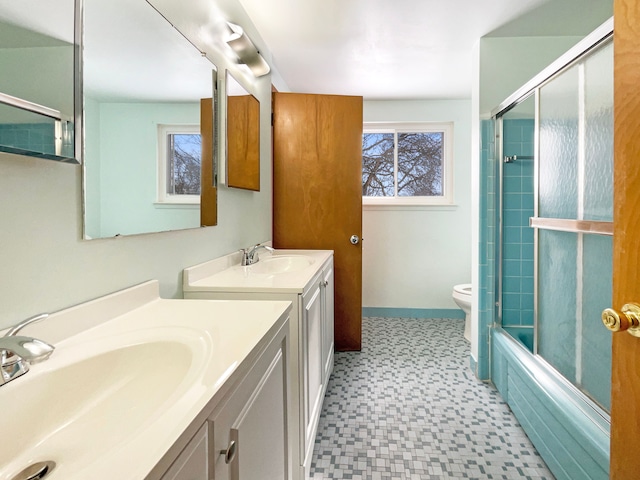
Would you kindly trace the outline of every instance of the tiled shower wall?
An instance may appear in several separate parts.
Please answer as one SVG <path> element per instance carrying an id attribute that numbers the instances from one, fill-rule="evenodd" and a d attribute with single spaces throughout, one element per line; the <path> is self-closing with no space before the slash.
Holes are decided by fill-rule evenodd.
<path id="1" fill-rule="evenodd" d="M 496 211 L 497 200 L 496 189 L 496 171 L 494 120 L 482 120 L 481 126 L 480 201 L 479 256 L 479 295 L 478 324 L 479 333 L 478 338 L 478 355 L 475 375 L 481 379 L 488 379 L 490 375 L 489 362 L 489 332 L 495 316 L 495 305 L 496 291 L 495 287 L 496 235 L 497 218 Z"/>
<path id="2" fill-rule="evenodd" d="M 534 239 L 533 228 L 529 227 L 529 218 L 534 215 L 534 161 L 530 159 L 517 159 L 510 163 L 503 163 L 502 188 L 503 192 L 502 269 L 502 327 L 532 327 L 534 323 Z M 534 119 L 503 119 L 503 156 L 523 156 L 534 157 Z"/>
<path id="3" fill-rule="evenodd" d="M 531 349 L 532 345 L 534 274 L 533 251 L 533 229 L 529 227 L 529 219 L 534 213 L 534 161 L 521 159 L 509 164 L 502 164 L 504 177 L 502 185 L 504 196 L 502 252 L 504 259 L 502 278 L 503 326 Z M 497 298 L 496 263 L 499 259 L 496 246 L 500 186 L 498 162 L 495 155 L 495 128 L 493 120 L 482 120 L 481 127 L 480 245 L 479 254 L 480 269 L 479 290 L 479 335 L 477 377 L 483 379 L 489 378 L 489 333 L 491 326 L 497 320 L 495 304 Z M 503 119 L 503 155 L 534 156 L 534 119 Z M 527 327 L 527 334 L 523 336 L 521 327 Z M 509 327 L 518 327 L 516 332 Z"/>
<path id="4" fill-rule="evenodd" d="M 24 124 L 4 124 L 0 125 L 0 145 L 6 145 L 21 149 L 55 155 L 55 131 L 53 123 L 40 123 L 36 124 L 30 123 Z"/>

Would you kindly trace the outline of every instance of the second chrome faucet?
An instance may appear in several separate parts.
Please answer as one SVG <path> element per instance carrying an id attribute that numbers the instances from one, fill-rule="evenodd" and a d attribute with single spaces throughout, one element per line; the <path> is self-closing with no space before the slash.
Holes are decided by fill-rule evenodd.
<path id="1" fill-rule="evenodd" d="M 246 266 L 251 265 L 259 261 L 258 250 L 260 249 L 264 249 L 272 253 L 275 252 L 273 248 L 267 245 L 257 244 L 257 245 L 244 249 L 240 249 L 241 255 L 242 253 L 241 264 L 242 266 Z"/>

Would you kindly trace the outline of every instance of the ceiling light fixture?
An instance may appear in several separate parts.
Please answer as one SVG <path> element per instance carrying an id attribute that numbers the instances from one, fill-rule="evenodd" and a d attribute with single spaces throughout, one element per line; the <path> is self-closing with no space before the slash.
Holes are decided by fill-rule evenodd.
<path id="1" fill-rule="evenodd" d="M 268 64 L 264 59 L 241 27 L 233 23 L 227 22 L 231 32 L 230 38 L 225 42 L 231 47 L 238 57 L 239 63 L 247 65 L 256 77 L 263 76 L 270 72 L 270 68 Z"/>

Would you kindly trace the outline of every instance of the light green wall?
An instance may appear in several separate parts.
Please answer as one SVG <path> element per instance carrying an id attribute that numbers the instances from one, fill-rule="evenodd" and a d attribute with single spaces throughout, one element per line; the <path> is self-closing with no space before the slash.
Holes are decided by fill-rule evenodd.
<path id="1" fill-rule="evenodd" d="M 363 210 L 363 307 L 389 307 L 435 309 L 457 308 L 451 297 L 454 284 L 469 283 L 471 278 L 471 100 L 425 100 L 421 101 L 364 101 L 364 122 L 454 122 L 454 207 L 433 207 L 426 209 Z"/>
<path id="2" fill-rule="evenodd" d="M 108 103 L 92 103 L 92 108 L 85 113 L 86 131 L 95 133 L 85 138 L 98 138 L 98 153 L 86 156 L 87 179 L 91 179 L 86 192 L 87 204 L 93 206 L 86 214 L 92 225 L 86 232 L 90 238 L 99 238 L 136 233 L 142 231 L 162 231 L 198 227 L 200 223 L 200 209 L 196 206 L 184 206 L 160 207 L 154 204 L 157 200 L 158 124 L 200 124 L 200 104 Z M 89 130 L 89 125 L 99 125 L 99 130 Z M 99 223 L 92 221 L 95 214 L 99 219 Z"/>
<path id="3" fill-rule="evenodd" d="M 0 48 L 0 64 L 2 68 L 0 75 L 0 92 L 8 94 L 51 108 L 58 110 L 67 117 L 73 118 L 74 107 L 73 102 L 73 46 L 21 48 Z M 25 82 L 24 78 L 42 78 L 46 76 L 47 82 L 41 83 Z"/>
<path id="4" fill-rule="evenodd" d="M 2 222 L 2 234 L 0 238 L 0 264 L 2 268 L 0 279 L 0 327 L 6 327 L 36 313 L 62 309 L 150 279 L 159 279 L 162 298 L 181 298 L 182 268 L 224 255 L 242 247 L 271 239 L 272 216 L 270 108 L 271 90 L 270 75 L 256 80 L 219 50 L 202 45 L 222 73 L 226 67 L 247 83 L 247 88 L 261 101 L 261 192 L 252 192 L 219 187 L 219 226 L 171 232 L 87 241 L 82 240 L 82 166 L 0 153 L 0 218 Z M 223 0 L 218 14 L 245 26 L 251 35 L 252 27 L 238 0 Z M 179 3 L 182 11 L 191 11 L 192 1 Z M 197 26 L 197 18 L 191 22 Z"/>
<path id="5" fill-rule="evenodd" d="M 583 37 L 571 36 L 567 37 L 485 37 L 480 40 L 480 69 L 479 73 L 480 91 L 479 102 L 480 114 L 488 114 L 505 99 L 582 39 Z"/>
<path id="6" fill-rule="evenodd" d="M 101 230 L 101 207 L 100 203 L 101 193 L 100 168 L 101 167 L 100 156 L 100 135 L 85 135 L 84 140 L 85 157 L 95 160 L 85 163 L 84 178 L 84 207 L 85 229 L 84 233 L 91 238 L 99 238 Z M 84 123 L 86 131 L 100 132 L 100 104 L 95 100 L 89 97 L 85 96 L 84 105 Z"/>

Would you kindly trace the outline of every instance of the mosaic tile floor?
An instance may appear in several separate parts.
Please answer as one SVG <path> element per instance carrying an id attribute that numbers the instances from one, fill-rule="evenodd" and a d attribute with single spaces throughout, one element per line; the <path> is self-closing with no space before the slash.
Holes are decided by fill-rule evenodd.
<path id="1" fill-rule="evenodd" d="M 469 344 L 463 340 L 463 320 L 430 319 L 364 318 L 363 323 L 363 346 L 361 352 L 340 352 L 336 354 L 334 371 L 327 390 L 315 444 L 311 476 L 313 480 L 338 479 L 496 479 L 554 479 L 551 474 L 495 388 L 477 380 L 469 368 Z"/>

